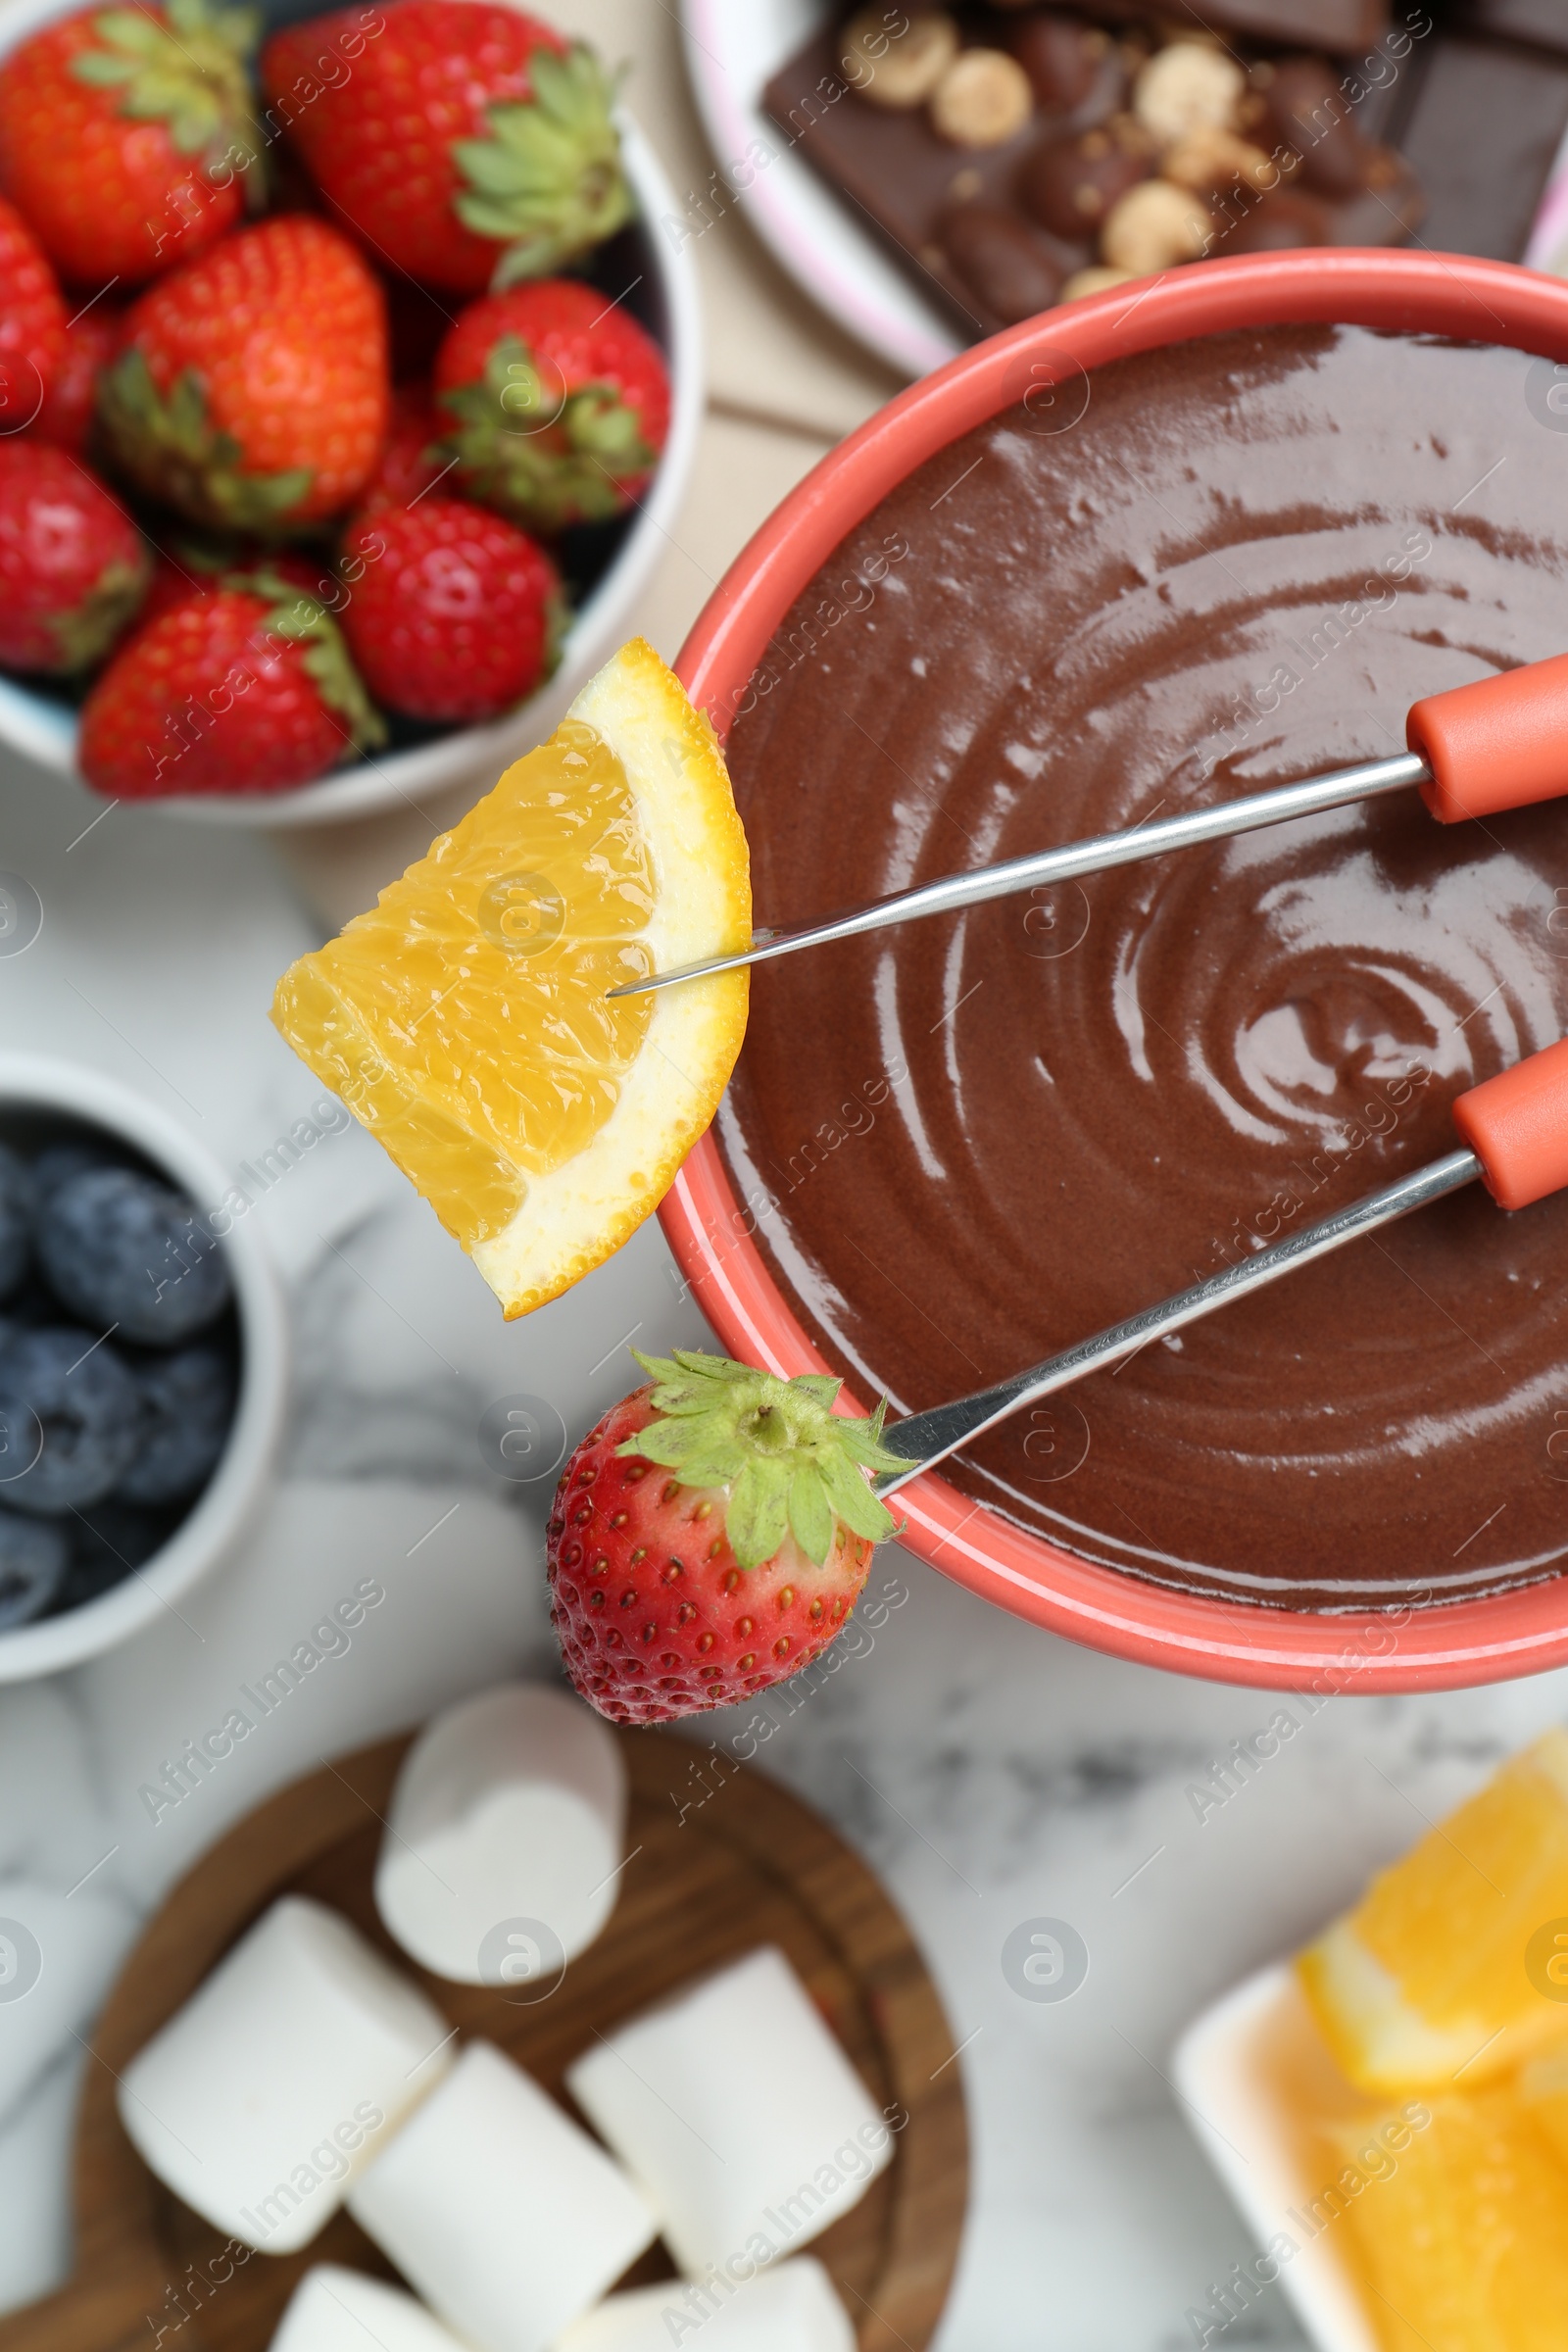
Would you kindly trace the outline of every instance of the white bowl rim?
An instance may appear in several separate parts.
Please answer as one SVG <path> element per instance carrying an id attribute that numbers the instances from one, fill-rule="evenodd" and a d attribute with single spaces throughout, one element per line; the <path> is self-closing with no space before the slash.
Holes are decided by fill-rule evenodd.
<path id="1" fill-rule="evenodd" d="M 247 1527 L 270 1474 L 282 1435 L 290 1386 L 286 1313 L 281 1289 L 267 1248 L 249 1220 L 235 1219 L 220 1242 L 231 1277 L 241 1341 L 240 1383 L 235 1414 L 223 1454 L 202 1494 L 172 1537 L 147 1565 L 79 1608 L 0 1634 L 0 1684 L 52 1674 L 119 1644 L 167 1612 L 177 1614 L 176 1601 L 224 1557 Z M 224 1200 L 232 1182 L 219 1161 L 172 1116 L 118 1082 L 87 1066 L 53 1055 L 0 1052 L 0 1111 L 34 1107 L 100 1124 L 163 1168 L 206 1214 Z"/>
<path id="2" fill-rule="evenodd" d="M 624 108 L 615 110 L 627 173 L 637 196 L 640 220 L 658 264 L 669 324 L 670 428 L 653 484 L 619 552 L 570 622 L 555 676 L 516 710 L 486 725 L 457 730 L 432 742 L 355 765 L 292 790 L 269 794 L 175 796 L 133 804 L 160 816 L 251 830 L 273 830 L 340 823 L 416 807 L 420 796 L 504 768 L 540 739 L 536 710 L 547 695 L 555 707 L 598 666 L 669 542 L 688 485 L 706 411 L 706 379 L 701 300 L 695 259 L 662 225 L 679 212 L 671 184 L 640 126 Z M 49 771 L 80 781 L 74 755 L 77 729 L 74 716 L 15 679 L 0 676 L 0 741 Z M 5 10 L 5 31 L 23 33 L 61 13 L 61 0 L 20 0 Z"/>

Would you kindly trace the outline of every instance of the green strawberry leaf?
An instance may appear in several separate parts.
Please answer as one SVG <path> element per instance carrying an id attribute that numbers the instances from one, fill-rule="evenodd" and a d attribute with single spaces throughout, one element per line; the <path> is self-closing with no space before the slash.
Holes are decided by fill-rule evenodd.
<path id="1" fill-rule="evenodd" d="M 96 664 L 123 632 L 143 603 L 151 574 L 151 564 L 144 546 L 133 563 L 116 560 L 107 564 L 85 599 L 70 612 L 54 615 L 49 625 L 58 649 L 58 659 L 51 666 L 51 674 L 74 675 Z"/>
<path id="2" fill-rule="evenodd" d="M 362 753 L 383 746 L 389 738 L 386 724 L 370 702 L 334 618 L 318 599 L 264 568 L 227 574 L 222 585 L 267 599 L 271 607 L 266 625 L 270 635 L 306 646 L 304 665 L 327 709 L 343 721 L 347 738 L 345 749 Z"/>
<path id="3" fill-rule="evenodd" d="M 611 383 L 594 381 L 561 396 L 558 370 L 543 376 L 521 337 L 508 333 L 489 349 L 483 380 L 448 391 L 441 398 L 455 424 L 441 445 L 444 457 L 455 459 L 471 493 L 533 530 L 552 533 L 574 521 L 611 519 L 625 509 L 628 485 L 653 469 L 659 454 L 643 439 L 640 416 Z"/>
<path id="4" fill-rule="evenodd" d="M 749 1459 L 730 1487 L 725 1529 L 737 1562 L 742 1568 L 756 1568 L 772 1557 L 782 1544 L 789 1528 L 789 1479 L 783 1463 L 753 1457 Z"/>
<path id="5" fill-rule="evenodd" d="M 676 1349 L 668 1359 L 631 1351 L 653 1382 L 654 1419 L 616 1448 L 622 1456 L 640 1456 L 671 1471 L 680 1486 L 722 1490 L 726 1495 L 726 1532 L 737 1562 L 744 1568 L 760 1567 L 792 1535 L 804 1555 L 820 1567 L 828 1560 L 840 1526 L 872 1543 L 897 1533 L 897 1524 L 862 1473 L 908 1466 L 882 1442 L 885 1401 L 869 1422 L 833 1413 L 842 1383 L 830 1375 L 803 1375 L 790 1381 L 704 1351 Z"/>
<path id="6" fill-rule="evenodd" d="M 265 202 L 262 170 L 264 145 L 256 116 L 250 65 L 262 32 L 261 11 L 251 7 L 225 7 L 217 0 L 169 0 L 167 16 L 132 7 L 110 7 L 91 20 L 98 46 L 79 51 L 70 66 L 74 77 L 91 87 L 122 91 L 119 111 L 126 120 L 163 122 L 177 154 L 200 160 L 204 175 L 215 185 L 227 185 L 236 172 L 246 174 L 246 193 L 253 211 Z"/>
<path id="7" fill-rule="evenodd" d="M 633 217 L 633 198 L 621 167 L 618 136 L 612 118 L 614 84 L 591 50 L 576 42 L 563 58 L 537 51 L 529 64 L 533 96 L 525 103 L 496 103 L 487 109 L 488 136 L 455 142 L 451 153 L 466 187 L 453 201 L 458 217 L 470 231 L 503 244 L 491 290 L 551 273 L 603 241 Z"/>
<path id="8" fill-rule="evenodd" d="M 814 1464 L 800 1465 L 791 1478 L 788 1494 L 788 1510 L 790 1529 L 802 1550 L 819 1567 L 825 1563 L 832 1545 L 834 1530 L 834 1513 Z"/>
<path id="9" fill-rule="evenodd" d="M 195 519 L 225 529 L 274 536 L 287 529 L 292 514 L 310 491 L 313 477 L 306 468 L 267 474 L 245 468 L 239 443 L 210 422 L 202 380 L 194 370 L 183 370 L 167 397 L 159 393 L 140 348 L 134 344 L 99 379 L 99 416 L 108 448 L 136 486 Z"/>

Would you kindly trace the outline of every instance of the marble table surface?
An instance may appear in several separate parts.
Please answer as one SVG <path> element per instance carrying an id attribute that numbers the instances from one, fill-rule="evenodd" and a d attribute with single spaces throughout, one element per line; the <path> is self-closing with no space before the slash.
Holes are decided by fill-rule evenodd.
<path id="1" fill-rule="evenodd" d="M 1172 2039 L 1209 1998 L 1302 1936 L 1534 1731 L 1568 1711 L 1562 1675 L 1436 1697 L 1336 1697 L 1223 1808 L 1194 1801 L 1211 1760 L 1269 1721 L 1276 1698 L 1109 1662 L 1004 1616 L 892 1549 L 872 1572 L 885 1602 L 841 1670 L 780 1723 L 756 1759 L 829 1816 L 885 1880 L 928 1953 L 958 2040 L 973 2135 L 972 2209 L 940 2352 L 1175 2352 L 1197 2340 L 1187 2315 L 1252 2246 L 1194 2142 L 1167 2074 Z M 541 1582 L 545 1489 L 499 1476 L 480 1424 L 500 1397 L 542 1397 L 574 1437 L 629 1384 L 625 1342 L 701 1344 L 705 1332 L 654 1223 L 571 1296 L 513 1326 L 423 1206 L 357 1130 L 326 1139 L 256 1210 L 288 1282 L 296 1348 L 292 1425 L 275 1491 L 240 1552 L 143 1637 L 111 1656 L 44 1683 L 0 1689 L 0 1913 L 45 1923 L 51 1965 L 27 1998 L 0 2006 L 0 2310 L 48 2291 L 72 2261 L 65 2176 L 84 2034 L 140 1924 L 204 1847 L 270 1792 L 318 1763 L 512 1673 L 555 1673 Z M 0 760 L 0 864 L 38 891 L 45 925 L 25 955 L 0 958 L 0 1031 L 9 1046 L 68 1054 L 142 1089 L 230 1165 L 255 1160 L 317 1096 L 264 1017 L 275 974 L 425 844 L 397 824 L 267 843 L 118 808 Z M 739 204 L 699 244 L 710 337 L 710 415 L 691 499 L 634 623 L 671 654 L 725 564 L 785 489 L 896 386 L 819 318 L 754 242 Z M 220 1718 L 229 1697 L 367 1574 L 384 1583 L 387 1604 L 188 1800 L 153 1821 L 138 1792 L 184 1740 Z M 631 64 L 629 98 L 681 190 L 711 172 L 681 74 L 675 18 L 661 0 L 560 0 L 553 13 Z M 1009 1932 L 1041 1916 L 1070 1921 L 1090 1953 L 1081 1989 L 1054 2005 L 1021 1998 L 1002 1965 Z M 1292 2317 L 1272 2287 L 1221 2341 L 1298 2347 Z M 687 1731 L 733 1753 L 740 1727 L 720 1714 Z"/>

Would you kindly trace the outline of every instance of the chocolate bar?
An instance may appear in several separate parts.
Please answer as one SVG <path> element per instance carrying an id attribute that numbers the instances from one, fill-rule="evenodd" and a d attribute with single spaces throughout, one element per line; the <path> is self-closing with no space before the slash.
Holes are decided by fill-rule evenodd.
<path id="1" fill-rule="evenodd" d="M 771 80 L 764 97 L 771 118 L 822 174 L 880 227 L 974 339 L 1087 290 L 1211 255 L 1320 245 L 1387 245 L 1404 242 L 1421 224 L 1425 204 L 1419 176 L 1383 135 L 1420 37 L 1410 24 L 1393 26 L 1353 69 L 1324 56 L 1191 38 L 1145 18 L 1111 27 L 1054 8 L 958 9 L 913 15 L 873 7 L 819 34 Z M 1512 181 L 1493 203 L 1499 222 L 1510 222 L 1521 199 Z M 1523 176 L 1536 188 L 1544 172 L 1532 147 Z M 1554 100 L 1538 103 L 1539 138 L 1546 136 Z"/>

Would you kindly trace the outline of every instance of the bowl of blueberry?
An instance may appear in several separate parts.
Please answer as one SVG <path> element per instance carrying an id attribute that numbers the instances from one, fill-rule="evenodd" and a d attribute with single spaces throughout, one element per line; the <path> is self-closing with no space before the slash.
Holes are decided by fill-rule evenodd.
<path id="1" fill-rule="evenodd" d="M 286 1350 L 281 1296 L 263 1245 L 222 1207 L 229 1179 L 187 1134 L 150 1103 L 90 1070 L 41 1058 L 0 1056 L 0 1682 L 53 1672 L 112 1646 L 154 1620 L 230 1549 L 249 1520 L 275 1454 L 286 1400 Z"/>

